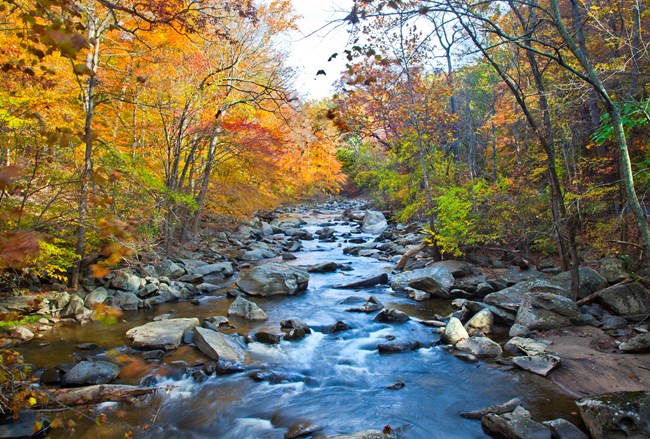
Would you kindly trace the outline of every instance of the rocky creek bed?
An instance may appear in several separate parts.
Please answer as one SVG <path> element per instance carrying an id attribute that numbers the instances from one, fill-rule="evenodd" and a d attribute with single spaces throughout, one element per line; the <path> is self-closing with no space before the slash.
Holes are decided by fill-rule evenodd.
<path id="1" fill-rule="evenodd" d="M 534 267 L 522 260 L 445 261 L 433 264 L 424 252 L 415 255 L 403 273 L 392 271 L 402 255 L 422 240 L 417 226 L 389 225 L 379 212 L 366 211 L 361 203 L 333 202 L 318 207 L 289 209 L 232 231 L 205 235 L 196 251 L 183 251 L 178 257 L 116 271 L 102 280 L 88 280 L 82 293 L 51 292 L 0 299 L 0 311 L 42 315 L 36 326 L 16 328 L 12 335 L 26 361 L 33 364 L 44 389 L 82 389 L 95 385 L 132 385 L 133 389 L 156 388 L 156 393 L 128 402 L 106 402 L 93 409 L 89 418 L 78 418 L 73 410 L 64 415 L 76 419 L 74 437 L 122 437 L 131 430 L 136 437 L 247 438 L 339 437 L 474 438 L 488 435 L 526 438 L 649 437 L 650 371 L 648 367 L 650 295 L 641 283 L 630 281 L 618 259 L 601 260 L 597 271 L 581 267 L 581 307 L 568 298 L 568 276 L 549 263 Z M 97 304 L 119 308 L 125 313 L 114 323 L 96 319 Z M 31 428 L 32 416 L 51 417 L 48 411 L 24 416 L 25 428 Z M 70 430 L 51 430 L 50 437 L 71 437 Z M 100 413 L 109 421 L 98 426 L 93 420 Z"/>

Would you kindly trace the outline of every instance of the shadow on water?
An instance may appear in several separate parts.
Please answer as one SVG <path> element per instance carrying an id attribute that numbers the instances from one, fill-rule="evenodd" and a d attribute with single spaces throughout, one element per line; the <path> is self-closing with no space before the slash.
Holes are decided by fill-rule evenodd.
<path id="1" fill-rule="evenodd" d="M 551 387 L 544 379 L 484 363 L 465 363 L 436 345 L 438 334 L 414 321 L 393 325 L 373 322 L 374 315 L 346 312 L 349 305 L 340 303 L 353 295 L 364 301 L 371 293 L 386 305 L 400 309 L 415 317 L 425 319 L 451 311 L 447 302 L 437 301 L 414 303 L 383 285 L 358 291 L 337 289 L 332 287 L 392 270 L 391 263 L 370 258 L 345 255 L 342 250 L 345 244 L 341 238 L 336 244 L 305 240 L 303 250 L 292 264 L 304 266 L 332 261 L 351 266 L 352 270 L 326 274 L 312 274 L 308 292 L 294 297 L 253 299 L 267 312 L 269 320 L 258 324 L 231 318 L 238 334 L 246 335 L 262 328 L 279 328 L 279 322 L 290 317 L 304 320 L 313 328 L 325 328 L 339 321 L 345 321 L 352 329 L 334 334 L 315 332 L 299 342 L 282 341 L 279 345 L 271 346 L 255 342 L 248 345 L 248 371 L 228 376 L 212 376 L 200 382 L 180 372 L 173 373 L 175 362 L 182 361 L 190 365 L 208 360 L 199 351 L 187 346 L 165 355 L 161 364 L 153 364 L 133 376 L 120 378 L 121 382 L 132 383 L 158 368 L 158 385 L 165 389 L 145 402 L 130 406 L 106 404 L 97 409 L 108 415 L 109 422 L 103 426 L 77 419 L 78 428 L 73 436 L 64 431 L 52 432 L 51 437 L 123 438 L 126 431 L 133 430 L 138 438 L 282 438 L 291 424 L 302 418 L 322 426 L 327 435 L 343 434 L 388 425 L 400 429 L 403 438 L 485 438 L 479 422 L 460 418 L 459 412 L 479 409 L 518 396 L 538 420 L 563 417 L 577 423 L 574 403 Z M 108 349 L 103 355 L 114 358 L 128 357 L 128 341 L 124 334 L 129 328 L 149 322 L 153 316 L 173 312 L 174 317 L 204 317 L 226 314 L 232 299 L 222 296 L 202 296 L 199 306 L 188 303 L 165 304 L 152 310 L 126 313 L 114 326 L 97 322 L 74 328 L 60 327 L 40 340 L 23 346 L 25 360 L 44 367 L 70 362 L 79 351 L 76 344 L 92 342 Z M 420 342 L 427 347 L 412 352 L 389 355 L 378 354 L 377 344 L 388 339 Z M 306 229 L 314 233 L 324 221 L 335 221 L 335 215 L 308 216 Z M 253 371 L 265 371 L 273 378 L 258 383 L 249 377 Z M 350 225 L 336 221 L 337 235 L 350 231 Z M 386 387 L 399 382 L 405 383 L 401 390 L 391 390 Z"/>

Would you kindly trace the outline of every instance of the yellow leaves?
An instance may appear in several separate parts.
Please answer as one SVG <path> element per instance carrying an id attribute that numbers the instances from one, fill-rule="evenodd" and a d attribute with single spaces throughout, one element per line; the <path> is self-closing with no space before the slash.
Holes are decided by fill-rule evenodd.
<path id="1" fill-rule="evenodd" d="M 37 404 L 37 400 L 34 396 L 28 398 L 28 404 L 31 406 L 33 406 Z"/>

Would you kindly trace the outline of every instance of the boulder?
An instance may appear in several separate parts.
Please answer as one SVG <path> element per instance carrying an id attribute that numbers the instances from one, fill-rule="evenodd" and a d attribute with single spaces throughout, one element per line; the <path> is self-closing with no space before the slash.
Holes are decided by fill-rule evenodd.
<path id="1" fill-rule="evenodd" d="M 529 335 L 530 334 L 530 330 L 526 327 L 522 325 L 516 323 L 511 326 L 511 327 L 509 331 L 509 336 L 512 337 L 525 337 Z"/>
<path id="2" fill-rule="evenodd" d="M 205 281 L 205 277 L 210 277 L 214 280 L 224 279 L 233 275 L 235 271 L 232 262 L 217 262 L 219 263 L 208 264 L 200 266 L 196 266 L 193 270 L 193 273 L 197 275 L 203 276 Z"/>
<path id="3" fill-rule="evenodd" d="M 618 392 L 592 397 L 584 398 L 576 402 L 583 419 L 593 439 L 628 438 L 650 438 L 650 392 Z"/>
<path id="4" fill-rule="evenodd" d="M 524 370 L 543 376 L 547 376 L 549 372 L 556 368 L 560 365 L 561 359 L 556 355 L 548 353 L 530 356 L 520 356 L 512 358 L 512 363 L 516 366 Z"/>
<path id="5" fill-rule="evenodd" d="M 547 352 L 545 344 L 541 343 L 529 338 L 518 337 L 514 337 L 504 345 L 504 348 L 514 353 L 522 352 L 529 356 L 534 356 L 543 354 Z"/>
<path id="6" fill-rule="evenodd" d="M 368 430 L 364 431 L 351 434 L 343 435 L 339 435 L 330 437 L 329 439 L 390 439 L 394 437 L 390 431 L 386 432 L 377 430 Z"/>
<path id="7" fill-rule="evenodd" d="M 491 312 L 487 309 L 483 309 L 477 313 L 465 324 L 465 328 L 469 335 L 479 334 L 489 334 L 492 329 L 493 320 L 493 316 Z"/>
<path id="8" fill-rule="evenodd" d="M 307 332 L 302 328 L 290 328 L 288 329 L 283 329 L 283 331 L 285 331 L 283 338 L 288 341 L 295 341 L 303 339 L 306 336 Z"/>
<path id="9" fill-rule="evenodd" d="M 629 353 L 645 353 L 650 352 L 650 333 L 643 333 L 645 334 L 640 334 L 624 342 L 619 345 L 619 349 L 624 352 Z"/>
<path id="10" fill-rule="evenodd" d="M 127 311 L 132 311 L 142 307 L 143 305 L 143 301 L 137 295 L 132 292 L 122 291 L 118 291 L 109 299 L 112 305 L 117 308 Z"/>
<path id="11" fill-rule="evenodd" d="M 102 304 L 108 298 L 108 294 L 107 290 L 103 287 L 98 287 L 90 293 L 85 297 L 84 304 L 86 308 L 92 309 L 95 304 Z"/>
<path id="12" fill-rule="evenodd" d="M 552 439 L 551 430 L 545 425 L 535 421 L 530 418 L 530 413 L 521 407 L 519 407 L 512 412 L 500 415 L 490 413 L 484 416 L 481 421 L 481 425 L 486 432 L 492 436 L 508 438 L 509 439 Z"/>
<path id="13" fill-rule="evenodd" d="M 452 316 L 447 324 L 441 337 L 441 342 L 455 345 L 462 340 L 469 338 L 469 335 L 459 319 Z"/>
<path id="14" fill-rule="evenodd" d="M 330 273 L 334 272 L 340 268 L 342 268 L 340 264 L 333 262 L 326 262 L 314 265 L 307 268 L 308 273 Z"/>
<path id="15" fill-rule="evenodd" d="M 629 273 L 625 270 L 624 263 L 621 259 L 613 257 L 608 257 L 600 260 L 600 273 L 608 282 L 612 284 L 617 283 L 629 277 Z"/>
<path id="16" fill-rule="evenodd" d="M 463 352 L 466 352 L 480 358 L 494 358 L 500 356 L 502 353 L 502 349 L 500 345 L 487 337 L 474 335 L 466 339 L 460 340 L 455 344 L 455 348 Z"/>
<path id="17" fill-rule="evenodd" d="M 306 290 L 309 282 L 309 273 L 304 269 L 281 263 L 269 263 L 269 264 L 258 266 L 243 275 L 237 283 L 237 286 L 243 291 L 251 295 L 260 296 L 285 295 L 292 295 Z"/>
<path id="18" fill-rule="evenodd" d="M 597 300 L 615 314 L 633 320 L 640 320 L 646 318 L 650 312 L 650 293 L 640 284 L 636 282 L 632 283 L 616 285 L 608 288 L 600 293 Z"/>
<path id="19" fill-rule="evenodd" d="M 60 316 L 64 318 L 74 318 L 78 320 L 82 319 L 85 313 L 84 300 L 75 294 L 73 294 L 65 308 L 61 311 Z"/>
<path id="20" fill-rule="evenodd" d="M 243 365 L 245 354 L 241 346 L 235 342 L 219 332 L 204 328 L 198 327 L 194 327 L 193 340 L 198 349 L 205 354 L 221 363 L 226 363 L 232 365 Z"/>
<path id="21" fill-rule="evenodd" d="M 506 310 L 517 312 L 525 294 L 531 292 L 539 292 L 552 293 L 568 297 L 570 296 L 569 291 L 563 288 L 553 284 L 546 280 L 538 279 L 518 283 L 512 286 L 487 295 L 483 300 L 487 304 L 493 305 Z"/>
<path id="22" fill-rule="evenodd" d="M 63 375 L 61 381 L 64 386 L 72 387 L 79 386 L 99 384 L 106 384 L 112 381 L 119 375 L 120 369 L 116 364 L 105 361 L 82 361 L 72 367 L 68 372 Z"/>
<path id="23" fill-rule="evenodd" d="M 364 279 L 333 287 L 336 289 L 355 289 L 372 287 L 377 285 L 384 284 L 388 284 L 388 276 L 386 273 L 384 273 Z"/>
<path id="24" fill-rule="evenodd" d="M 309 326 L 304 321 L 296 319 L 289 319 L 285 320 L 283 320 L 280 324 L 282 329 L 301 329 L 305 331 L 305 333 L 311 333 L 311 330 Z"/>
<path id="25" fill-rule="evenodd" d="M 295 439 L 303 437 L 311 437 L 311 435 L 320 431 L 324 428 L 307 420 L 299 420 L 290 425 L 287 431 L 284 436 L 284 439 Z"/>
<path id="26" fill-rule="evenodd" d="M 443 261 L 439 261 L 428 265 L 427 268 L 434 268 L 438 269 L 445 270 L 451 273 L 454 278 L 461 278 L 472 274 L 477 272 L 476 268 L 469 263 L 465 261 L 455 260 L 447 260 Z"/>
<path id="27" fill-rule="evenodd" d="M 387 323 L 403 323 L 411 319 L 406 313 L 405 313 L 396 309 L 389 308 L 385 308 L 380 312 L 378 313 L 374 320 L 378 322 Z"/>
<path id="28" fill-rule="evenodd" d="M 578 298 L 583 298 L 598 291 L 605 289 L 609 286 L 607 279 L 593 269 L 586 267 L 579 267 L 579 275 Z M 550 279 L 551 283 L 564 289 L 565 290 L 570 291 L 571 285 L 571 273 L 568 271 L 557 274 Z"/>
<path id="29" fill-rule="evenodd" d="M 144 285 L 144 280 L 137 276 L 125 270 L 118 270 L 111 273 L 110 286 L 115 289 L 135 293 Z"/>
<path id="30" fill-rule="evenodd" d="M 449 298 L 449 290 L 454 283 L 454 278 L 451 272 L 447 269 L 443 267 L 428 267 L 396 274 L 391 280 L 390 285 L 393 290 L 410 293 L 414 290 L 419 290 L 429 294 L 434 297 L 443 298 Z"/>
<path id="31" fill-rule="evenodd" d="M 133 328 L 126 332 L 126 336 L 131 339 L 134 347 L 138 348 L 171 350 L 179 347 L 185 334 L 200 324 L 198 318 L 180 318 L 178 319 L 171 319 L 148 323 L 144 325 Z"/>
<path id="32" fill-rule="evenodd" d="M 370 296 L 364 303 L 363 307 L 357 307 L 346 309 L 346 311 L 351 312 L 357 312 L 370 313 L 375 312 L 381 310 L 385 306 L 374 296 Z"/>
<path id="33" fill-rule="evenodd" d="M 255 335 L 255 340 L 261 343 L 268 344 L 272 345 L 280 343 L 284 335 L 276 332 L 265 330 L 261 330 L 263 331 L 258 331 Z"/>
<path id="34" fill-rule="evenodd" d="M 392 341 L 382 342 L 377 345 L 377 349 L 380 354 L 392 354 L 408 352 L 416 350 L 423 346 L 420 342 L 398 341 L 394 340 Z"/>
<path id="35" fill-rule="evenodd" d="M 388 224 L 385 217 L 381 212 L 368 210 L 366 211 L 362 222 L 361 229 L 363 232 L 378 235 L 382 233 L 386 230 Z"/>
<path id="36" fill-rule="evenodd" d="M 553 438 L 562 439 L 588 439 L 588 436 L 572 423 L 562 418 L 546 421 L 541 422 L 545 425 L 551 430 Z"/>
<path id="37" fill-rule="evenodd" d="M 26 342 L 33 339 L 35 335 L 32 331 L 25 327 L 21 326 L 17 326 L 11 330 L 10 335 L 12 339 L 17 340 L 21 342 Z"/>
<path id="38" fill-rule="evenodd" d="M 256 321 L 266 320 L 269 318 L 264 311 L 256 304 L 243 298 L 242 296 L 238 296 L 228 309 L 228 315 L 238 317 L 249 320 Z"/>
<path id="39" fill-rule="evenodd" d="M 497 414 L 497 415 L 514 411 L 517 407 L 521 405 L 521 400 L 518 398 L 514 398 L 502 404 L 494 405 L 478 411 L 464 412 L 459 415 L 464 418 L 471 419 L 479 420 L 484 416 L 488 414 Z"/>
<path id="40" fill-rule="evenodd" d="M 581 314 L 576 304 L 569 298 L 550 293 L 534 292 L 524 294 L 516 318 L 515 323 L 522 325 L 531 330 L 542 330 L 553 329 L 581 321 Z"/>
<path id="41" fill-rule="evenodd" d="M 170 260 L 164 260 L 157 268 L 156 266 L 156 271 L 159 276 L 163 276 L 172 279 L 176 279 L 180 277 L 185 274 L 185 270 L 181 266 Z"/>

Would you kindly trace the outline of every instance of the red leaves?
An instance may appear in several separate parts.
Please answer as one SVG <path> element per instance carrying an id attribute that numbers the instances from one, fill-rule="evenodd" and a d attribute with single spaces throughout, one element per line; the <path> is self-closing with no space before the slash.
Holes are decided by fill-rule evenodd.
<path id="1" fill-rule="evenodd" d="M 20 177 L 21 173 L 21 168 L 16 165 L 11 165 L 0 168 L 0 191 L 4 191 L 8 189 L 13 183 L 16 179 Z"/>
<path id="2" fill-rule="evenodd" d="M 37 237 L 33 233 L 25 232 L 13 232 L 0 235 L 0 264 L 11 267 L 18 266 L 28 257 L 37 257 L 39 253 L 39 246 Z"/>

